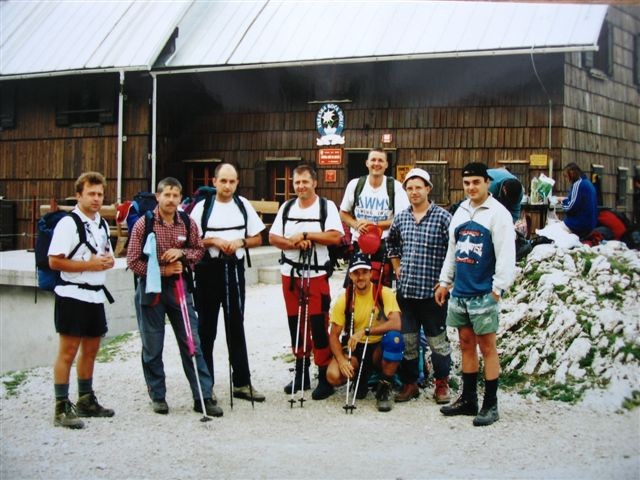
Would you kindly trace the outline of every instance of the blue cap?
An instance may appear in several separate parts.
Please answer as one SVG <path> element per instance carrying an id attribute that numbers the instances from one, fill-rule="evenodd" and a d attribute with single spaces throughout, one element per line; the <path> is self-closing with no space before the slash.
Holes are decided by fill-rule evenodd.
<path id="1" fill-rule="evenodd" d="M 402 335 L 399 331 L 390 331 L 385 333 L 382 339 L 381 345 L 383 353 L 382 354 L 383 359 L 394 362 L 402 361 L 404 350 L 404 343 Z"/>
<path id="2" fill-rule="evenodd" d="M 349 267 L 349 273 L 353 272 L 359 269 L 366 269 L 371 270 L 372 267 L 368 256 L 360 252 L 359 252 L 354 255 L 351 263 Z"/>

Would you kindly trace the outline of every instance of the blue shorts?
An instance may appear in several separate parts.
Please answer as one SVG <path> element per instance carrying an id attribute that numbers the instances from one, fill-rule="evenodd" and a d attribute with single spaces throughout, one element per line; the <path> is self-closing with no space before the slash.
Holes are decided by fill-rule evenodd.
<path id="1" fill-rule="evenodd" d="M 492 293 L 488 293 L 477 297 L 451 297 L 449 301 L 446 326 L 458 328 L 472 325 L 475 335 L 483 335 L 497 332 L 498 326 L 499 303 L 494 300 Z"/>

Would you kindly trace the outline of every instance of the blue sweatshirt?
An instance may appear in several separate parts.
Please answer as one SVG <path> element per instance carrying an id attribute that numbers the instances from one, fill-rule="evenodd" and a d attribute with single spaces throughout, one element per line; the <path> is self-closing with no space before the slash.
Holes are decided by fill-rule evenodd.
<path id="1" fill-rule="evenodd" d="M 598 210 L 597 201 L 597 194 L 594 186 L 584 173 L 580 178 L 572 183 L 568 197 L 562 202 L 565 212 L 564 222 L 571 231 L 580 237 L 588 235 L 597 225 Z"/>

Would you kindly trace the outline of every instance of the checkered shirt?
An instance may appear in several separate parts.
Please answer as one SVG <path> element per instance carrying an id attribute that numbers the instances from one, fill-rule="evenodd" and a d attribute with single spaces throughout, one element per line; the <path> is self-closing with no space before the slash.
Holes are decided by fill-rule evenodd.
<path id="1" fill-rule="evenodd" d="M 414 298 L 421 299 L 434 297 L 434 288 L 438 282 L 440 273 L 447 251 L 449 237 L 448 230 L 451 219 L 451 214 L 432 202 L 424 217 L 417 224 L 414 218 L 411 206 L 395 216 L 387 241 L 388 257 L 400 257 L 401 276 L 399 280 L 398 292 L 407 298 Z"/>

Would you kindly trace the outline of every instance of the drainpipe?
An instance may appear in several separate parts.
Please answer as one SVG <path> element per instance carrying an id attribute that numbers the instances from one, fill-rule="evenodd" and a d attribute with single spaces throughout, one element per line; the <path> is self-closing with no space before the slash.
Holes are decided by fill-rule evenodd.
<path id="1" fill-rule="evenodd" d="M 534 73 L 542 89 L 546 95 L 548 100 L 548 155 L 547 153 L 548 161 L 548 176 L 553 179 L 553 160 L 551 159 L 552 125 L 552 109 L 553 105 L 551 97 L 547 90 L 538 73 L 537 70 L 534 59 L 534 46 L 532 46 L 530 53 L 531 62 Z"/>
<path id="2" fill-rule="evenodd" d="M 157 76 L 155 73 L 151 73 L 153 80 L 152 107 L 152 142 L 151 149 L 152 147 L 151 164 L 151 186 L 150 191 L 155 191 L 156 179 L 157 153 L 157 131 L 156 133 L 157 125 Z"/>
<path id="3" fill-rule="evenodd" d="M 122 185 L 123 181 L 122 176 L 123 154 L 123 143 L 124 139 L 123 134 L 123 124 L 124 90 L 124 83 L 125 75 L 123 70 L 120 70 L 119 75 L 120 80 L 119 91 L 118 116 L 118 131 L 117 154 L 117 188 L 116 201 L 119 205 L 122 201 Z"/>

